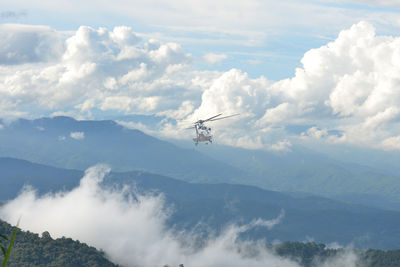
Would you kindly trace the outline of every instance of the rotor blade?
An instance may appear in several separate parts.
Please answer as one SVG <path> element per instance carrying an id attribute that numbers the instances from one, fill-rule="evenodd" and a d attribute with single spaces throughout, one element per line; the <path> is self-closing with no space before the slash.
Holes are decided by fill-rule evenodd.
<path id="1" fill-rule="evenodd" d="M 195 129 L 195 127 L 193 125 L 192 127 L 184 128 L 185 130 L 190 129 Z"/>
<path id="2" fill-rule="evenodd" d="M 222 115 L 222 113 L 221 113 L 217 115 L 216 115 L 205 120 L 202 121 L 205 122 L 206 122 L 211 120 L 217 117 Z"/>
<path id="3" fill-rule="evenodd" d="M 208 120 L 210 121 L 214 121 L 223 119 L 236 116 L 241 115 L 239 114 L 235 114 L 233 115 L 227 116 L 214 119 Z"/>

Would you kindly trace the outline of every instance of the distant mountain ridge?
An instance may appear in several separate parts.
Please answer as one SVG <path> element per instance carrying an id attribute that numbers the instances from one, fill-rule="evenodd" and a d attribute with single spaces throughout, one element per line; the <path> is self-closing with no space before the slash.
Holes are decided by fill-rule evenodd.
<path id="1" fill-rule="evenodd" d="M 31 186 L 37 190 L 39 194 L 43 194 L 61 190 L 69 190 L 75 187 L 79 184 L 79 179 L 83 176 L 83 171 L 62 169 L 33 163 L 28 161 L 11 158 L 0 158 L 0 203 L 10 199 L 15 198 L 17 194 L 21 191 L 24 186 Z"/>
<path id="2" fill-rule="evenodd" d="M 114 171 L 126 171 L 141 170 L 173 177 L 184 181 L 206 183 L 232 183 L 254 185 L 269 190 L 310 193 L 355 203 L 364 204 L 386 209 L 400 210 L 400 176 L 378 171 L 372 168 L 354 164 L 346 164 L 302 148 L 293 147 L 291 152 L 286 154 L 213 145 L 184 148 L 148 135 L 138 130 L 127 129 L 111 120 L 97 121 L 78 121 L 72 118 L 62 117 L 44 118 L 33 120 L 20 119 L 10 124 L 5 124 L 0 131 L 0 156 L 13 157 L 62 168 L 83 170 L 97 163 L 108 163 Z"/>
<path id="3" fill-rule="evenodd" d="M 191 229 L 201 221 L 217 231 L 230 223 L 246 223 L 254 219 L 261 218 L 268 220 L 277 217 L 283 209 L 285 213 L 283 220 L 271 230 L 263 228 L 256 228 L 247 234 L 253 238 L 267 238 L 267 240 L 296 241 L 303 241 L 311 238 L 317 242 L 329 243 L 338 242 L 343 245 L 352 244 L 356 247 L 363 248 L 395 249 L 399 247 L 400 234 L 398 230 L 400 223 L 400 212 L 387 211 L 355 205 L 314 196 L 294 197 L 282 193 L 265 190 L 252 186 L 229 184 L 194 184 L 159 175 L 141 171 L 134 171 L 121 173 L 111 172 L 104 182 L 104 186 L 128 184 L 142 192 L 161 193 L 165 195 L 168 205 L 172 205 L 175 211 L 168 222 L 171 226 L 187 229 Z M 49 188 L 48 183 L 53 179 L 51 191 L 56 191 L 77 185 L 84 172 L 79 171 L 65 170 L 31 163 L 21 160 L 6 158 L 0 158 L 0 173 L 7 173 L 12 176 L 3 176 L 0 180 L 0 197 L 9 191 L 7 200 L 16 196 L 20 190 L 16 184 L 8 182 L 20 176 L 19 185 L 26 183 L 34 183 L 35 188 L 44 194 Z"/>
<path id="4" fill-rule="evenodd" d="M 7 157 L 13 157 L 58 167 L 83 170 L 97 163 L 107 163 L 116 171 L 144 170 L 163 174 L 189 181 L 220 182 L 234 182 L 240 178 L 249 177 L 250 175 L 227 164 L 211 158 L 192 149 L 184 149 L 145 134 L 138 130 L 127 129 L 112 121 L 80 121 L 67 117 L 56 117 L 31 120 L 21 119 L 5 126 L 0 132 L 0 156 Z M 78 132 L 79 138 L 75 138 Z"/>
<path id="5" fill-rule="evenodd" d="M 213 146 L 207 148 L 208 154 L 213 157 L 254 175 L 251 181 L 254 185 L 273 190 L 291 192 L 304 192 L 319 195 L 351 202 L 375 206 L 380 208 L 400 210 L 400 175 L 395 175 L 388 172 L 382 172 L 367 166 L 346 163 L 334 160 L 326 156 L 309 150 L 305 148 L 294 147 L 290 153 L 278 153 L 256 150 L 247 150 L 239 148 L 226 147 L 222 146 Z"/>

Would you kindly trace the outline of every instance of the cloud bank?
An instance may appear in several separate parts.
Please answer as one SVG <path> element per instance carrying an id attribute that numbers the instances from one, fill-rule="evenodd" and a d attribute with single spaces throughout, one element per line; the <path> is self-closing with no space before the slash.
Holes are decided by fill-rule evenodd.
<path id="1" fill-rule="evenodd" d="M 36 196 L 34 191 L 28 189 L 24 191 L 15 199 L 2 206 L 0 210 L 0 217 L 10 222 L 16 221 L 22 215 L 20 226 L 22 229 L 40 233 L 48 230 L 53 237 L 67 236 L 87 243 L 105 251 L 112 261 L 127 266 L 162 266 L 166 264 L 177 266 L 182 263 L 186 266 L 276 266 L 294 267 L 299 265 L 295 262 L 279 257 L 265 247 L 264 242 L 239 241 L 238 235 L 256 226 L 271 228 L 283 219 L 284 213 L 270 221 L 256 220 L 247 225 L 238 226 L 234 225 L 228 226 L 220 235 L 210 237 L 199 246 L 199 237 L 194 233 L 178 232 L 166 226 L 166 220 L 171 213 L 171 209 L 166 206 L 161 195 L 144 195 L 132 194 L 128 186 L 121 189 L 111 188 L 104 188 L 100 184 L 109 171 L 108 167 L 101 165 L 97 165 L 87 170 L 78 187 L 68 192 L 60 192 L 40 197 Z"/>
<path id="2" fill-rule="evenodd" d="M 62 54 L 64 48 L 59 33 L 49 27 L 45 26 L 18 25 L 12 24 L 2 24 L 0 27 L 0 65 L 12 65 L 28 63 L 37 63 L 55 60 L 56 62 Z"/>
<path id="3" fill-rule="evenodd" d="M 288 151 L 294 143 L 317 142 L 332 144 L 346 144 L 388 150 L 400 150 L 397 140 L 400 136 L 400 93 L 399 89 L 400 59 L 400 37 L 386 36 L 377 36 L 374 28 L 369 22 L 361 22 L 341 32 L 335 40 L 321 47 L 309 50 L 301 60 L 302 67 L 297 68 L 293 77 L 273 82 L 263 76 L 252 78 L 244 71 L 235 68 L 227 72 L 209 71 L 197 71 L 192 69 L 192 58 L 178 43 L 162 43 L 153 39 L 144 39 L 133 32 L 131 28 L 123 26 L 109 30 L 105 28 L 94 29 L 85 25 L 67 36 L 45 26 L 2 25 L 3 45 L 0 51 L 0 117 L 42 114 L 68 114 L 80 117 L 94 118 L 112 112 L 120 114 L 156 114 L 179 120 L 194 121 L 221 113 L 225 115 L 240 113 L 240 116 L 212 123 L 217 129 L 215 136 L 219 143 L 249 148 Z M 166 119 L 155 132 L 168 137 L 181 138 L 188 136 L 177 130 L 175 122 Z M 292 126 L 308 127 L 302 133 L 293 134 L 286 130 Z M 224 55 L 210 54 L 210 61 L 222 60 Z"/>
<path id="4" fill-rule="evenodd" d="M 365 5 L 382 8 L 384 7 L 389 8 L 400 8 L 400 4 L 398 1 L 394 0 L 384 0 L 380 1 L 366 0 L 342 0 L 336 1 L 328 0 L 324 0 L 325 2 L 346 3 L 356 4 Z"/>
<path id="5" fill-rule="evenodd" d="M 147 111 L 152 112 L 181 104 L 176 96 L 178 89 L 186 85 L 173 80 L 174 74 L 179 71 L 190 62 L 190 55 L 184 53 L 181 47 L 175 43 L 162 44 L 155 40 L 151 39 L 144 42 L 127 27 L 117 27 L 112 31 L 102 28 L 97 30 L 83 25 L 71 36 L 64 41 L 56 31 L 40 26 L 10 25 L 2 25 L 6 30 L 4 34 L 8 38 L 2 38 L 4 43 L 0 52 L 0 78 L 1 82 L 0 90 L 2 109 L 9 111 L 23 111 L 27 113 L 35 111 L 67 111 L 74 110 L 84 113 L 90 113 L 93 108 L 104 111 L 112 110 L 128 113 L 142 113 Z M 57 55 L 53 50 L 63 51 Z M 55 61 L 49 63 L 50 58 Z"/>
<path id="6" fill-rule="evenodd" d="M 266 248 L 265 243 L 261 241 L 240 241 L 239 235 L 254 227 L 266 227 L 270 230 L 284 218 L 284 211 L 275 219 L 267 221 L 259 219 L 253 221 L 246 225 L 231 225 L 226 227 L 220 235 L 213 235 L 204 240 L 194 232 L 177 231 L 167 227 L 166 220 L 172 213 L 172 208 L 166 205 L 161 195 L 148 195 L 132 194 L 132 190 L 128 187 L 116 188 L 104 188 L 101 183 L 110 170 L 107 166 L 98 165 L 88 169 L 77 188 L 67 192 L 60 192 L 38 197 L 32 189 L 26 189 L 15 199 L 7 203 L 0 208 L 0 217 L 10 222 L 15 222 L 21 216 L 20 228 L 39 233 L 49 231 L 52 236 L 58 238 L 64 236 L 71 237 L 94 246 L 105 251 L 106 255 L 114 262 L 126 266 L 163 266 L 167 263 L 171 266 L 177 266 L 182 263 L 186 266 L 219 266 L 268 266 L 299 267 L 298 263 L 278 256 L 272 251 Z M 350 253 L 345 255 L 322 262 L 320 266 L 355 266 L 358 257 Z"/>

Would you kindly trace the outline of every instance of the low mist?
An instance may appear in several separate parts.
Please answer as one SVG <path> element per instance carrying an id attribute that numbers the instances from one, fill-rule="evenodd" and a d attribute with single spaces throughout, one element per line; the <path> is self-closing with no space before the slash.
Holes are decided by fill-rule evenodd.
<path id="1" fill-rule="evenodd" d="M 266 248 L 265 241 L 244 241 L 239 239 L 240 234 L 254 227 L 266 227 L 270 229 L 284 218 L 284 212 L 277 214 L 276 218 L 268 221 L 257 219 L 245 225 L 229 225 L 218 235 L 210 235 L 206 240 L 194 232 L 177 231 L 168 227 L 166 221 L 173 212 L 173 208 L 167 205 L 162 195 L 132 193 L 132 189 L 126 186 L 122 187 L 103 187 L 101 183 L 110 170 L 107 166 L 97 165 L 87 170 L 78 187 L 70 191 L 54 193 L 38 197 L 33 188 L 24 188 L 20 195 L 0 208 L 0 217 L 14 225 L 21 216 L 20 227 L 24 230 L 40 233 L 48 231 L 53 238 L 70 237 L 103 250 L 112 261 L 123 266 L 177 266 L 181 264 L 192 267 L 235 266 L 278 266 L 283 267 L 300 266 L 297 262 L 283 258 Z M 354 266 L 358 258 L 350 252 L 325 262 L 321 262 L 319 266 Z"/>

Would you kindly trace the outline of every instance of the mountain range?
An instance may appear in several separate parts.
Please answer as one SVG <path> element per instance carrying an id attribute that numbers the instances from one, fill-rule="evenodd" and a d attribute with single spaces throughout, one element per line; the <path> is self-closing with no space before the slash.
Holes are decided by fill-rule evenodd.
<path id="1" fill-rule="evenodd" d="M 20 119 L 10 123 L 4 123 L 0 133 L 0 156 L 24 159 L 29 161 L 62 168 L 83 170 L 97 163 L 107 163 L 116 171 L 129 171 L 140 170 L 172 177 L 188 182 L 205 183 L 229 183 L 253 185 L 269 190 L 316 195 L 342 200 L 347 202 L 372 206 L 384 209 L 400 210 L 400 177 L 394 172 L 386 172 L 376 168 L 353 163 L 345 163 L 302 147 L 293 147 L 291 152 L 284 153 L 256 150 L 251 150 L 217 145 L 185 147 L 155 138 L 137 130 L 128 129 L 111 120 L 97 121 L 80 121 L 67 117 L 55 117 L 32 120 Z"/>
<path id="2" fill-rule="evenodd" d="M 400 222 L 400 212 L 376 209 L 315 196 L 294 196 L 279 192 L 271 191 L 252 186 L 222 183 L 216 184 L 190 183 L 168 177 L 141 171 L 111 172 L 105 180 L 102 186 L 116 186 L 129 185 L 137 192 L 157 194 L 161 193 L 165 196 L 168 206 L 172 207 L 174 212 L 168 221 L 169 226 L 192 231 L 201 223 L 217 232 L 232 223 L 243 224 L 259 218 L 267 220 L 275 218 L 284 211 L 284 216 L 281 222 L 272 229 L 257 227 L 244 235 L 252 239 L 266 238 L 271 241 L 275 240 L 286 241 L 301 241 L 312 240 L 329 244 L 335 242 L 344 245 L 351 245 L 358 248 L 368 248 L 391 249 L 398 248 L 400 236 L 398 229 Z M 51 191 L 68 190 L 78 185 L 80 179 L 83 175 L 82 171 L 67 170 L 10 158 L 0 158 L 0 172 L 3 176 L 0 180 L 0 201 L 4 202 L 15 197 L 24 184 L 29 184 L 38 189 L 40 195 Z"/>
<path id="3" fill-rule="evenodd" d="M 113 121 L 80 121 L 67 117 L 56 117 L 33 120 L 20 119 L 4 126 L 0 133 L 0 156 L 12 157 L 24 159 L 34 162 L 59 167 L 83 170 L 97 163 L 107 163 L 115 170 L 121 171 L 138 170 L 145 170 L 172 176 L 189 181 L 228 181 L 235 182 L 235 179 L 248 175 L 243 171 L 234 168 L 225 163 L 217 161 L 192 149 L 184 149 L 145 134 L 138 130 L 127 129 Z"/>

